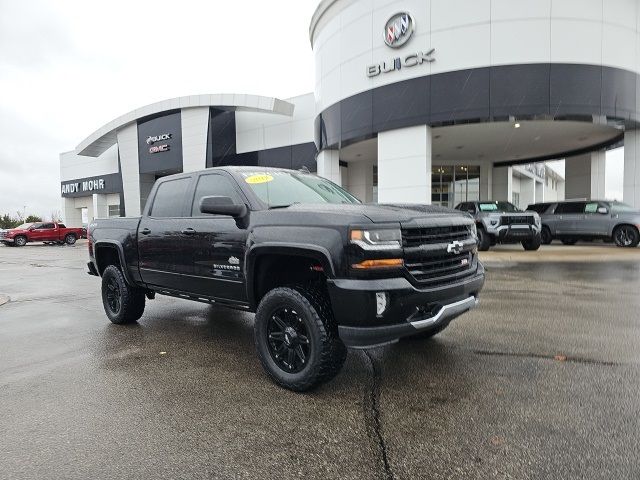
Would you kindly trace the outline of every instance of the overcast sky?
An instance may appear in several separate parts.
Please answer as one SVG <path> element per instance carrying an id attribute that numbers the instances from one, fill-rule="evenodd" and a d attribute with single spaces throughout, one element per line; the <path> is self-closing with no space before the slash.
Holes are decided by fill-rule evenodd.
<path id="1" fill-rule="evenodd" d="M 163 99 L 192 94 L 238 92 L 285 98 L 313 91 L 314 71 L 307 27 L 318 0 L 167 1 L 115 0 L 96 2 L 84 0 L 0 0 L 0 213 L 22 211 L 47 216 L 60 209 L 59 153 L 74 149 L 79 142 L 105 123 L 131 110 Z M 608 195 L 622 198 L 621 166 L 608 169 Z M 621 152 L 615 152 L 611 164 L 620 164 Z"/>

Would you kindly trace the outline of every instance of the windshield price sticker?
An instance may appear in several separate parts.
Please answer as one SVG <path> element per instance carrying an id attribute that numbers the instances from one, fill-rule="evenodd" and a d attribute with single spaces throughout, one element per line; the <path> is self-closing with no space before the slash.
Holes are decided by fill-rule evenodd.
<path id="1" fill-rule="evenodd" d="M 270 182 L 274 180 L 273 176 L 272 176 L 268 174 L 264 173 L 262 174 L 254 174 L 249 176 L 245 178 L 245 182 L 249 184 L 257 184 L 266 183 Z"/>

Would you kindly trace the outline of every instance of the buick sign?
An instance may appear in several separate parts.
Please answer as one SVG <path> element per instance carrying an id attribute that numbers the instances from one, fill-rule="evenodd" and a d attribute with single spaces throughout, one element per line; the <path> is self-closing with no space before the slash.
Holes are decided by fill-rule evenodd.
<path id="1" fill-rule="evenodd" d="M 149 136 L 146 140 L 147 145 L 151 145 L 157 142 L 171 139 L 172 135 L 171 133 L 165 133 L 165 134 L 154 136 Z"/>
<path id="2" fill-rule="evenodd" d="M 406 12 L 401 12 L 394 15 L 386 22 L 384 30 L 384 40 L 387 46 L 394 48 L 399 48 L 408 42 L 413 32 L 414 26 L 414 21 L 411 15 Z"/>

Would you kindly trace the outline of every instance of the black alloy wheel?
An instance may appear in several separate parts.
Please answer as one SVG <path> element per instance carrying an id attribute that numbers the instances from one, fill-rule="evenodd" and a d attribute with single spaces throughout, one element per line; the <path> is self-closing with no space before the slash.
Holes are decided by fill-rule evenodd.
<path id="1" fill-rule="evenodd" d="M 613 237 L 615 242 L 617 246 L 622 247 L 630 248 L 637 247 L 640 242 L 640 236 L 637 229 L 630 225 L 621 225 L 615 229 Z"/>
<path id="2" fill-rule="evenodd" d="M 275 363 L 282 369 L 290 373 L 297 373 L 304 369 L 307 363 L 310 353 L 311 346 L 309 338 L 309 333 L 301 316 L 293 309 L 284 307 L 275 311 L 271 317 L 267 328 L 269 351 Z"/>
<path id="3" fill-rule="evenodd" d="M 340 339 L 327 293 L 322 287 L 311 285 L 292 285 L 272 289 L 261 299 L 256 312 L 254 326 L 254 339 L 260 361 L 265 371 L 274 382 L 284 388 L 299 392 L 309 390 L 332 379 L 340 370 L 346 358 L 347 351 Z"/>
<path id="4" fill-rule="evenodd" d="M 106 303 L 110 310 L 113 315 L 118 315 L 121 309 L 121 294 L 120 287 L 118 283 L 117 278 L 114 276 L 109 278 L 106 282 Z"/>
<path id="5" fill-rule="evenodd" d="M 133 323 L 141 317 L 144 311 L 145 305 L 145 295 L 143 290 L 128 284 L 123 274 L 117 266 L 111 265 L 104 270 L 102 277 L 102 294 L 103 306 L 108 318 L 115 324 L 122 324 Z"/>

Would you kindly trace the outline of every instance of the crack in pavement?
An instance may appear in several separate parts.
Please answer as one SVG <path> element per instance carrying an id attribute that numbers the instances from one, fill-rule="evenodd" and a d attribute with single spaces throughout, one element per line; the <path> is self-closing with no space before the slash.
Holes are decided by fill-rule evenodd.
<path id="1" fill-rule="evenodd" d="M 550 355 L 531 353 L 505 352 L 496 351 L 474 350 L 473 353 L 478 355 L 489 356 L 515 357 L 550 360 L 561 362 L 608 366 L 619 366 L 624 364 L 616 362 L 605 361 L 593 359 L 567 356 L 562 354 L 554 355 Z"/>
<path id="2" fill-rule="evenodd" d="M 381 373 L 379 368 L 374 359 L 368 351 L 364 350 L 365 355 L 369 361 L 372 372 L 372 380 L 371 389 L 367 394 L 365 401 L 365 407 L 369 417 L 370 435 L 375 442 L 376 446 L 379 451 L 384 469 L 384 475 L 387 480 L 394 480 L 394 475 L 389 462 L 387 447 L 384 437 L 382 433 L 382 428 L 380 414 L 380 391 Z"/>

